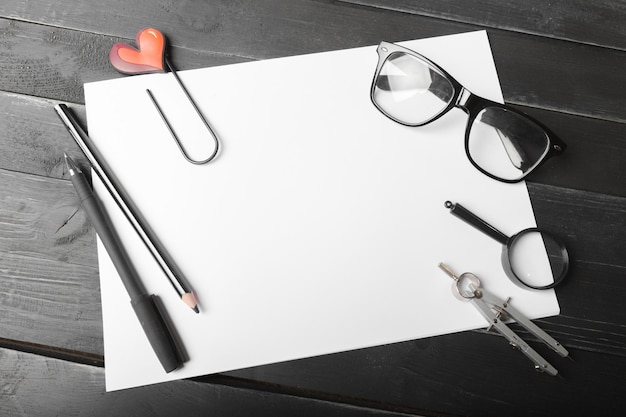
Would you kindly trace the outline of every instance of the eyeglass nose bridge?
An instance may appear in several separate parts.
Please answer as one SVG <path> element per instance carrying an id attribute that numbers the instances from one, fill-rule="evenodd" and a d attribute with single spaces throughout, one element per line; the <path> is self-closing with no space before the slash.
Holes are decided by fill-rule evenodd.
<path id="1" fill-rule="evenodd" d="M 467 109 L 469 105 L 467 104 L 471 102 L 472 97 L 474 97 L 474 94 L 472 93 L 467 89 L 461 86 L 460 87 L 460 91 L 457 93 L 458 95 L 454 105 L 463 109 L 464 111 L 469 112 Z"/>

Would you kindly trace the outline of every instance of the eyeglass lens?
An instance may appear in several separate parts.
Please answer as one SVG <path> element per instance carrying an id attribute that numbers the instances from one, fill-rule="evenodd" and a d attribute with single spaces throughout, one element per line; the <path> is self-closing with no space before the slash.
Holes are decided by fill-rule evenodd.
<path id="1" fill-rule="evenodd" d="M 494 176 L 507 180 L 516 180 L 521 178 L 538 164 L 549 150 L 549 139 L 545 131 L 529 119 L 514 112 L 501 107 L 487 107 L 480 111 L 470 126 L 467 135 L 467 147 L 469 156 L 480 168 Z"/>
<path id="2" fill-rule="evenodd" d="M 388 116 L 401 123 L 411 125 L 420 125 L 432 120 L 447 108 L 454 94 L 454 88 L 448 79 L 429 63 L 414 56 L 399 52 L 391 54 L 383 64 L 375 83 L 372 96 L 375 104 Z"/>

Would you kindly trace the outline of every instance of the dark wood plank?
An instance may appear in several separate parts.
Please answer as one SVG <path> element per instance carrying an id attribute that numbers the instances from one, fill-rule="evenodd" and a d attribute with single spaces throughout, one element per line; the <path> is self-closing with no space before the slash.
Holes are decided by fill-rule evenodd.
<path id="1" fill-rule="evenodd" d="M 538 225 L 562 237 L 571 255 L 571 268 L 567 281 L 557 288 L 557 294 L 561 308 L 561 314 L 554 318 L 541 320 L 543 327 L 553 332 L 570 346 L 592 351 L 601 351 L 608 354 L 626 357 L 626 311 L 623 307 L 623 301 L 626 296 L 626 265 L 624 257 L 626 243 L 623 238 L 623 232 L 626 228 L 626 199 L 591 193 L 582 193 L 571 190 L 533 184 L 528 184 L 529 190 Z"/>
<path id="2" fill-rule="evenodd" d="M 63 155 L 64 151 L 79 163 L 87 163 L 81 151 L 67 131 L 61 122 L 53 107 L 58 101 L 26 95 L 0 92 L 0 129 L 2 136 L 0 159 L 0 168 L 11 171 L 31 174 L 44 177 L 57 178 L 63 178 L 65 169 Z M 86 126 L 85 109 L 83 105 L 71 105 L 72 109 L 82 123 Z"/>
<path id="3" fill-rule="evenodd" d="M 26 257 L 33 256 L 47 260 L 80 265 L 94 266 L 97 258 L 93 252 L 95 245 L 95 235 L 87 218 L 81 210 L 76 211 L 79 201 L 69 181 L 65 181 L 3 170 L 0 170 L 0 197 L 3 204 L 2 219 L 2 239 L 0 239 L 0 250 L 16 257 Z"/>
<path id="4" fill-rule="evenodd" d="M 626 58 L 626 52 L 576 44 L 563 41 L 540 40 L 533 36 L 513 34 L 509 32 L 489 31 L 490 42 L 505 100 L 509 103 L 526 105 L 608 120 L 624 122 L 626 118 L 616 110 L 619 102 L 624 103 L 626 92 L 621 86 L 626 85 L 626 73 L 614 70 L 626 64 L 618 62 Z"/>
<path id="5" fill-rule="evenodd" d="M 18 94 L 0 92 L 0 130 L 2 134 L 2 139 L 0 157 L 0 168 L 10 171 L 32 174 L 43 177 L 58 178 L 63 178 L 65 168 L 63 160 L 63 152 L 67 153 L 81 162 L 85 161 L 80 150 L 63 126 L 53 107 L 58 102 L 36 97 Z M 71 106 L 79 118 L 84 122 L 85 118 L 84 105 Z"/>
<path id="6" fill-rule="evenodd" d="M 530 343 L 559 370 L 559 376 L 553 377 L 535 372 L 532 365 L 522 353 L 510 348 L 503 338 L 474 332 L 465 332 L 460 334 L 448 335 L 333 355 L 276 364 L 229 373 L 230 376 L 277 384 L 287 390 L 295 385 L 299 389 L 350 397 L 356 404 L 360 400 L 377 401 L 407 410 L 417 408 L 427 415 L 492 416 L 583 416 L 596 415 L 617 416 L 622 414 L 626 404 L 623 389 L 626 379 L 626 358 L 578 350 L 571 350 L 572 361 L 561 358 L 540 344 Z"/>
<path id="7" fill-rule="evenodd" d="M 623 238 L 623 232 L 626 228 L 626 199 L 599 194 L 581 192 L 573 190 L 535 184 L 529 184 L 528 188 L 538 224 L 543 227 L 563 237 L 565 242 L 571 246 L 573 258 L 580 262 L 618 267 L 625 265 L 626 243 Z M 616 276 L 615 280 L 626 280 L 626 275 Z"/>
<path id="8" fill-rule="evenodd" d="M 48 13 L 49 4 L 48 0 L 33 0 L 26 2 L 19 0 L 8 0 L 0 6 L 0 16 L 9 18 L 41 23 L 50 26 L 104 34 L 115 37 L 134 39 L 138 30 L 146 26 L 156 27 L 166 33 L 172 45 L 198 50 L 211 50 L 229 55 L 259 59 L 344 48 L 361 44 L 363 38 L 379 30 L 371 24 L 372 20 L 382 16 L 380 12 L 325 1 L 295 0 L 287 2 L 279 0 L 261 0 L 237 2 L 218 0 L 207 2 L 181 1 L 174 8 L 168 1 L 160 0 L 148 3 L 111 0 L 86 4 L 78 0 L 70 0 L 54 6 L 55 13 Z M 452 32 L 440 24 L 440 34 Z M 125 13 L 113 15 L 111 10 L 121 10 Z M 434 30 L 434 25 L 427 25 L 429 30 Z M 396 14 L 401 20 L 404 14 Z M 376 37 L 374 42 L 381 40 Z"/>
<path id="9" fill-rule="evenodd" d="M 457 22 L 470 23 L 486 27 L 531 34 L 624 50 L 626 50 L 626 5 L 620 0 L 595 2 L 563 0 L 552 1 L 548 4 L 541 0 L 511 1 L 489 0 L 428 0 L 424 1 L 400 0 L 339 0 L 343 2 L 363 5 L 390 10 L 445 19 Z"/>
<path id="10" fill-rule="evenodd" d="M 111 66 L 108 60 L 109 50 L 114 43 L 129 40 L 86 32 L 52 27 L 0 18 L 0 38 L 3 46 L 0 76 L 0 90 L 76 103 L 84 103 L 83 83 L 121 77 Z M 175 55 L 176 62 L 181 61 L 187 62 L 190 68 L 226 64 L 245 61 L 247 59 L 210 52 L 177 48 Z"/>
<path id="11" fill-rule="evenodd" d="M 104 369 L 3 349 L 0 349 L 0 372 L 2 376 L 0 395 L 0 415 L 7 417 L 20 416 L 35 417 L 88 415 L 93 417 L 102 416 L 164 416 L 183 415 L 187 417 L 210 415 L 220 417 L 263 415 L 401 417 L 399 413 L 347 405 L 337 401 L 330 402 L 244 388 L 186 380 L 108 393 L 104 391 Z"/>
<path id="12" fill-rule="evenodd" d="M 58 348 L 81 352 L 76 355 L 102 355 L 103 351 L 101 307 L 97 269 L 83 266 L 45 260 L 33 257 L 15 255 L 1 250 L 2 263 L 0 300 L 2 320 L 1 338 L 10 340 L 52 346 L 51 352 Z M 0 346 L 7 345 L 0 341 Z"/>
<path id="13" fill-rule="evenodd" d="M 0 214 L 0 255 L 2 259 L 0 271 L 0 307 L 2 322 L 0 337 L 101 355 L 103 350 L 102 333 L 102 322 L 94 231 L 82 211 L 75 212 L 79 203 L 70 182 L 0 170 L 0 200 L 2 207 Z"/>
<path id="14" fill-rule="evenodd" d="M 566 415 L 618 415 L 626 404 L 621 392 L 626 364 L 624 359 L 590 353 L 574 351 L 575 362 L 551 358 L 563 376 L 555 378 L 535 373 L 521 354 L 508 348 L 501 338 L 469 332 L 459 335 L 451 335 L 369 349 L 316 358 L 277 364 L 236 372 L 234 378 L 212 377 L 172 382 L 109 393 L 104 393 L 104 370 L 98 368 L 0 348 L 0 370 L 3 376 L 3 389 L 0 393 L 0 412 L 5 416 L 81 415 L 88 409 L 90 416 L 111 415 L 207 415 L 229 416 L 238 415 L 369 415 L 376 416 L 417 415 L 441 415 L 524 416 L 530 414 L 541 416 Z M 587 384 L 603 388 L 590 395 Z M 337 370 L 351 369 L 350 376 Z M 477 366 L 482 369 L 478 377 L 475 372 Z"/>
<path id="15" fill-rule="evenodd" d="M 86 5 L 78 0 L 63 2 L 54 14 L 45 13 L 44 0 L 18 4 L 9 3 L 0 10 L 0 15 L 76 29 L 70 30 L 5 20 L 1 23 L 5 28 L 5 42 L 10 45 L 6 67 L 1 70 L 0 90 L 30 94 L 82 103 L 82 82 L 119 77 L 106 61 L 109 47 L 121 38 L 131 41 L 139 29 L 149 23 L 162 29 L 171 39 L 174 64 L 180 69 L 217 65 L 226 57 L 238 60 L 268 58 L 375 44 L 383 38 L 394 41 L 455 33 L 482 28 L 478 26 L 420 16 L 335 3 L 299 0 L 286 3 L 278 0 L 266 0 L 249 2 L 235 13 L 231 2 L 217 1 L 209 5 L 189 2 L 177 7 L 145 7 L 140 3 L 124 4 L 125 15 L 111 19 L 111 10 L 123 7 L 115 1 Z M 611 120 L 625 121 L 623 106 L 626 92 L 618 86 L 626 85 L 626 72 L 613 69 L 626 67 L 626 52 L 493 29 L 489 31 L 490 38 L 505 97 L 508 102 L 557 110 Z M 24 76 L 24 69 L 31 67 L 37 70 L 38 77 Z M 84 31 L 95 31 L 106 35 L 91 35 Z M 206 59 L 197 61 L 202 52 L 207 54 Z M 186 54 L 193 50 L 192 59 Z"/>
<path id="16" fill-rule="evenodd" d="M 543 123 L 568 144 L 568 148 L 563 154 L 548 161 L 528 178 L 529 182 L 606 194 L 622 197 L 626 197 L 626 163 L 626 124 L 622 123 L 605 121 L 597 119 L 577 116 L 523 106 L 514 106 L 519 110 L 525 112 Z M 550 207 L 545 207 L 548 212 Z"/>

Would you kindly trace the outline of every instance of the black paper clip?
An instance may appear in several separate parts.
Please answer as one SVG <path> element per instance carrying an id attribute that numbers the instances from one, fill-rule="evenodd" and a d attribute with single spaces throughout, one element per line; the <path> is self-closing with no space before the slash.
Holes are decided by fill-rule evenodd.
<path id="1" fill-rule="evenodd" d="M 122 73 L 130 75 L 170 71 L 186 96 L 213 139 L 215 145 L 212 153 L 208 158 L 200 160 L 193 159 L 188 154 L 150 89 L 146 89 L 147 93 L 187 162 L 198 165 L 210 162 L 217 156 L 220 148 L 220 142 L 215 132 L 198 107 L 175 70 L 167 58 L 165 53 L 166 41 L 165 36 L 155 28 L 144 28 L 138 33 L 136 38 L 138 49 L 123 43 L 116 43 L 112 48 L 109 55 L 111 63 L 115 69 Z"/>

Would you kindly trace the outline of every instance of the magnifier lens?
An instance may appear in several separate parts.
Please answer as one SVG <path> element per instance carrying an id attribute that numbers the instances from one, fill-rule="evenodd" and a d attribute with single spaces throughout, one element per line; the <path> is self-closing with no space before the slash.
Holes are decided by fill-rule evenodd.
<path id="1" fill-rule="evenodd" d="M 524 284 L 532 288 L 540 288 L 553 285 L 555 280 L 561 278 L 568 268 L 568 258 L 563 245 L 548 233 L 540 231 L 536 229 L 527 229 L 514 237 L 510 243 L 508 249 L 508 255 L 511 269 L 518 279 Z M 546 267 L 549 262 L 550 271 Z"/>

